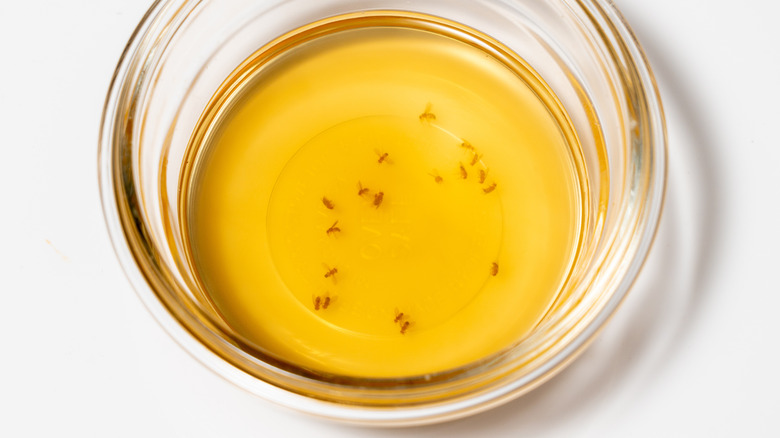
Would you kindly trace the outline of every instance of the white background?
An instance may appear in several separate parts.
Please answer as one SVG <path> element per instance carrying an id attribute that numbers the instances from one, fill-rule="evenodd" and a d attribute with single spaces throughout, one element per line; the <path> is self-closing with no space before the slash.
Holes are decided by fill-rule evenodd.
<path id="1" fill-rule="evenodd" d="M 568 369 L 531 394 L 485 414 L 443 425 L 403 430 L 375 430 L 337 425 L 283 410 L 231 386 L 188 356 L 156 323 L 133 292 L 116 262 L 103 222 L 98 196 L 96 158 L 99 119 L 111 74 L 127 39 L 150 3 L 146 0 L 0 1 L 0 343 L 0 436 L 165 436 L 332 436 L 347 437 L 424 436 L 655 437 L 780 436 L 780 287 L 776 278 L 780 268 L 780 142 L 777 135 L 780 124 L 780 2 L 769 0 L 724 1 L 694 0 L 616 1 L 644 46 L 658 80 L 668 119 L 670 173 L 667 202 L 659 235 L 644 272 L 617 316 L 588 351 Z"/>

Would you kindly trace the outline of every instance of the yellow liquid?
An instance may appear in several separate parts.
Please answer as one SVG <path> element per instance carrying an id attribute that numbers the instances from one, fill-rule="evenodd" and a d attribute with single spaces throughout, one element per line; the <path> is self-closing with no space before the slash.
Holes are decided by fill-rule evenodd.
<path id="1" fill-rule="evenodd" d="M 312 25 L 263 48 L 236 70 L 211 101 L 194 135 L 182 188 L 191 263 L 210 302 L 234 331 L 271 355 L 314 372 L 373 378 L 412 376 L 458 368 L 516 344 L 538 324 L 561 291 L 578 250 L 587 188 L 580 170 L 580 149 L 565 113 L 543 83 L 522 61 L 489 47 L 485 36 L 428 17 L 380 15 L 342 18 Z"/>

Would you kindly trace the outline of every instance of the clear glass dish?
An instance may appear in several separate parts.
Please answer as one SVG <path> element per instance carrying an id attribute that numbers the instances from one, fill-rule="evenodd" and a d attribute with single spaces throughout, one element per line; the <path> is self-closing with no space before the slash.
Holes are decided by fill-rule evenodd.
<path id="1" fill-rule="evenodd" d="M 563 368 L 585 348 L 620 304 L 640 269 L 650 247 L 662 209 L 666 167 L 666 142 L 663 112 L 653 78 L 640 47 L 617 10 L 607 0 L 420 0 L 413 2 L 398 0 L 267 0 L 196 1 L 170 0 L 155 2 L 134 32 L 116 69 L 104 109 L 99 148 L 100 187 L 105 217 L 117 256 L 140 297 L 159 322 L 188 352 L 224 378 L 251 392 L 279 404 L 317 416 L 354 423 L 374 425 L 414 425 L 445 421 L 473 414 L 513 399 L 541 384 Z M 217 88 L 236 66 L 263 45 L 292 30 L 327 17 L 368 11 L 399 11 L 443 17 L 485 33 L 515 52 L 536 70 L 564 105 L 581 140 L 590 189 L 590 218 L 567 289 L 531 335 L 505 351 L 457 369 L 405 379 L 359 379 L 346 376 L 315 376 L 251 347 L 239 334 L 233 332 L 204 301 L 186 259 L 178 203 L 180 174 L 187 144 L 199 117 Z"/>

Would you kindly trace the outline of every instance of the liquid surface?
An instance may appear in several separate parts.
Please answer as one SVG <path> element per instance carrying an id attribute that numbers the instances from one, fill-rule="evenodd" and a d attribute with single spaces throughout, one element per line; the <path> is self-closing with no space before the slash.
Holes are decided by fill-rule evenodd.
<path id="1" fill-rule="evenodd" d="M 458 39 L 456 31 L 445 37 L 415 20 L 384 18 L 380 25 L 336 26 L 330 31 L 291 37 L 285 43 L 260 52 L 232 77 L 213 101 L 193 139 L 194 166 L 183 186 L 192 261 L 208 298 L 231 327 L 254 344 L 281 359 L 314 371 L 362 377 L 402 377 L 442 371 L 470 363 L 518 342 L 539 322 L 559 293 L 575 256 L 582 218 L 582 190 L 576 168 L 579 151 L 561 111 L 539 80 L 519 64 L 507 65 L 481 49 Z"/>

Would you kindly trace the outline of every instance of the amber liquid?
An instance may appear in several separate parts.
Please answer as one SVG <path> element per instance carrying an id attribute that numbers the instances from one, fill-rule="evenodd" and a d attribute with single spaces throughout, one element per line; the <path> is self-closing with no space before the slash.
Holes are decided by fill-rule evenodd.
<path id="1" fill-rule="evenodd" d="M 237 69 L 214 97 L 193 137 L 181 192 L 191 259 L 205 295 L 233 330 L 264 351 L 286 362 L 317 372 L 372 378 L 413 376 L 466 366 L 519 342 L 539 323 L 563 288 L 577 252 L 584 220 L 587 187 L 581 166 L 580 148 L 565 112 L 540 78 L 526 65 L 479 33 L 429 17 L 375 14 L 371 16 L 339 17 L 292 33 L 262 49 Z"/>

